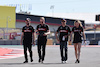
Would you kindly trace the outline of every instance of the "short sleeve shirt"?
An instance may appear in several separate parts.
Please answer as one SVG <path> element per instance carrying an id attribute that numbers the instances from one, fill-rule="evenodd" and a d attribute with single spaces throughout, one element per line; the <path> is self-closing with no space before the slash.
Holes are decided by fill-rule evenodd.
<path id="1" fill-rule="evenodd" d="M 58 26 L 57 32 L 59 33 L 59 37 L 60 41 L 64 41 L 62 40 L 63 36 L 67 35 L 67 37 L 70 32 L 71 32 L 70 27 L 66 25 L 64 28 L 62 25 L 59 27 Z M 68 37 L 65 39 L 65 41 L 68 41 Z"/>
<path id="2" fill-rule="evenodd" d="M 77 27 L 79 28 L 73 27 L 72 30 L 74 33 L 74 39 L 77 40 L 81 39 L 83 30 L 84 30 L 83 27 Z"/>
<path id="3" fill-rule="evenodd" d="M 27 26 L 29 27 L 25 26 L 22 28 L 22 32 L 24 33 L 24 40 L 32 40 L 32 33 L 34 33 L 34 28 L 31 26 Z"/>
<path id="4" fill-rule="evenodd" d="M 45 24 L 41 25 L 42 24 L 39 24 L 36 29 L 37 31 L 38 29 L 39 34 L 44 34 L 45 33 L 49 30 L 49 26 Z M 40 36 L 41 35 L 39 35 L 39 36 Z"/>

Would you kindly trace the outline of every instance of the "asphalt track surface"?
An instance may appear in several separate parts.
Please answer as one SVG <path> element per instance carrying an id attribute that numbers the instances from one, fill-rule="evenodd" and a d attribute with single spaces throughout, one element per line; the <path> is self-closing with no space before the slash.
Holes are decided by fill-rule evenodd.
<path id="1" fill-rule="evenodd" d="M 29 63 L 23 64 L 24 58 L 24 56 L 14 58 L 0 59 L 0 67 L 100 67 L 100 46 L 95 46 L 97 47 L 93 46 L 90 46 L 82 47 L 81 52 L 81 62 L 79 64 L 75 64 L 75 59 L 74 50 L 73 46 L 69 46 L 68 49 L 68 63 L 66 63 L 62 64 L 61 62 L 60 53 L 59 46 L 47 46 L 46 49 L 46 53 L 45 60 L 43 64 L 39 63 L 38 62 L 38 61 L 37 46 L 36 46 L 32 48 L 33 52 L 33 55 L 34 61 L 31 63 L 29 58 Z M 23 49 L 23 46 L 16 46 L 18 45 L 12 46 L 14 45 L 10 46 L 6 46 L 0 45 L 0 48 L 6 48 L 13 49 L 11 48 L 16 49 Z"/>

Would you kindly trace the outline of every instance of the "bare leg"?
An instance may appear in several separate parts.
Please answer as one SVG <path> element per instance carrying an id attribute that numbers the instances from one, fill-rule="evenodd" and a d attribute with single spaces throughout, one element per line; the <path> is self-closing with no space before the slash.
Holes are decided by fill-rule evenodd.
<path id="1" fill-rule="evenodd" d="M 78 59 L 77 52 L 77 45 L 79 44 L 75 43 L 74 44 L 75 53 L 76 59 Z"/>
<path id="2" fill-rule="evenodd" d="M 81 47 L 81 43 L 78 43 L 78 59 L 80 59 Z"/>

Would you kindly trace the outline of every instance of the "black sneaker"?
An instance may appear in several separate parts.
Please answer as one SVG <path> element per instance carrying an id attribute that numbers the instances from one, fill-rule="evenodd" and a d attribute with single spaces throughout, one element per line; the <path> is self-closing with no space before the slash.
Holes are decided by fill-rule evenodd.
<path id="1" fill-rule="evenodd" d="M 28 63 L 28 61 L 24 61 L 23 63 Z"/>
<path id="2" fill-rule="evenodd" d="M 74 62 L 77 63 L 78 63 L 78 59 Z"/>
<path id="3" fill-rule="evenodd" d="M 41 60 L 41 59 L 39 59 L 38 61 L 40 64 Z"/>
<path id="4" fill-rule="evenodd" d="M 31 62 L 33 62 L 33 59 L 31 59 Z"/>
<path id="5" fill-rule="evenodd" d="M 80 60 L 77 60 L 78 63 L 80 63 Z"/>

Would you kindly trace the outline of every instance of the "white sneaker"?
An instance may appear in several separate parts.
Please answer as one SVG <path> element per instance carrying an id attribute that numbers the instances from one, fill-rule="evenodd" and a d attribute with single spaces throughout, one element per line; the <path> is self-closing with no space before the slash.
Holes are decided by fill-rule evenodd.
<path id="1" fill-rule="evenodd" d="M 63 63 L 64 63 L 64 61 L 60 62 Z"/>
<path id="2" fill-rule="evenodd" d="M 43 61 L 40 62 L 43 63 Z"/>
<path id="3" fill-rule="evenodd" d="M 65 63 L 68 63 L 68 61 L 65 61 Z"/>

